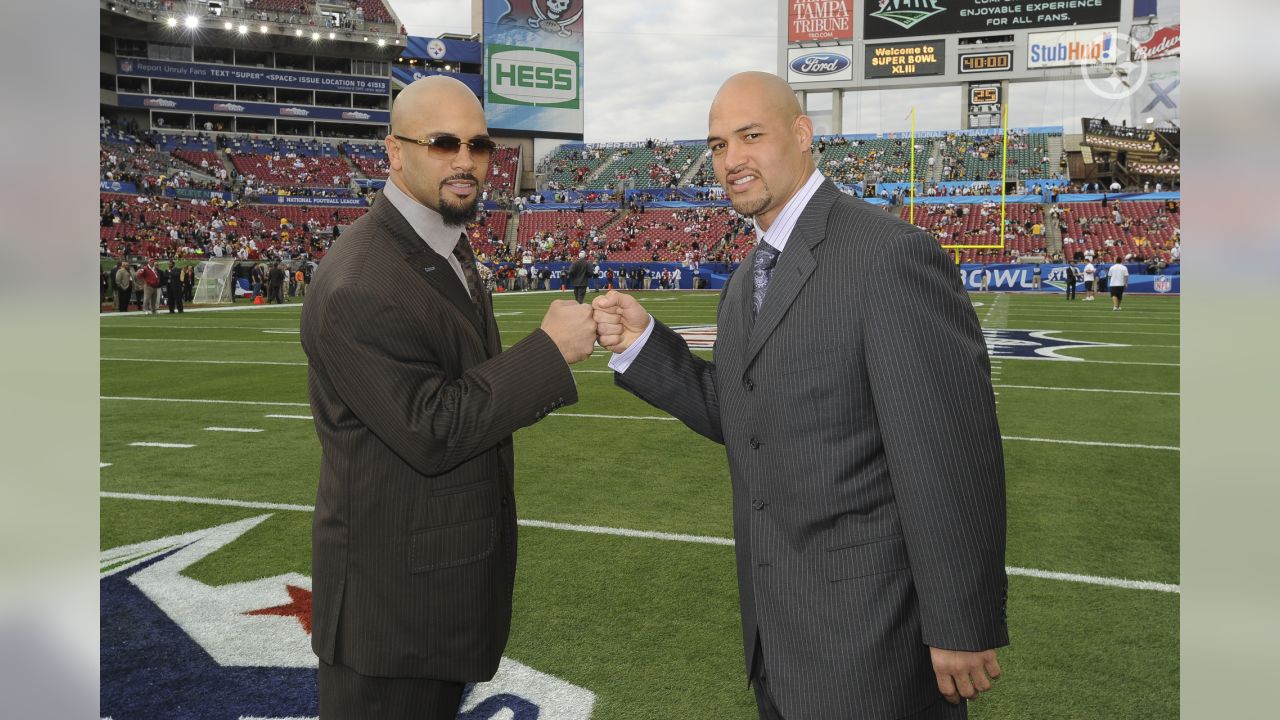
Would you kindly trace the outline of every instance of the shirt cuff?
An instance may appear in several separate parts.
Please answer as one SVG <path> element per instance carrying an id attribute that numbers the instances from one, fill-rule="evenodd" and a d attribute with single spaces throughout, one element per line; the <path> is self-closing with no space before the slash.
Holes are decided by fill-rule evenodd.
<path id="1" fill-rule="evenodd" d="M 641 335 L 623 352 L 613 355 L 608 362 L 609 367 L 619 374 L 625 373 L 631 364 L 640 353 L 652 333 L 655 323 L 650 314 L 648 325 Z"/>

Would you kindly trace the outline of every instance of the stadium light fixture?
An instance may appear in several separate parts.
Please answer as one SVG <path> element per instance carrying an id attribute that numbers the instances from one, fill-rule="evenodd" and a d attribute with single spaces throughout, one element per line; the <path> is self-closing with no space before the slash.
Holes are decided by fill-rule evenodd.
<path id="1" fill-rule="evenodd" d="M 304 32 L 300 29 L 295 29 L 295 36 L 298 37 L 302 37 L 303 33 Z"/>
<path id="2" fill-rule="evenodd" d="M 1145 119 L 1145 123 L 1149 125 L 1154 124 L 1155 120 L 1155 118 L 1150 116 Z"/>
<path id="3" fill-rule="evenodd" d="M 185 27 L 189 29 L 197 29 L 199 26 L 199 18 L 194 15 L 189 15 L 185 17 L 184 22 Z"/>
<path id="4" fill-rule="evenodd" d="M 366 36 L 364 36 L 362 40 L 366 42 L 370 39 Z"/>
<path id="5" fill-rule="evenodd" d="M 240 24 L 237 28 L 238 33 L 242 35 L 247 34 L 249 30 L 248 26 L 244 24 Z"/>
<path id="6" fill-rule="evenodd" d="M 379 47 L 383 47 L 387 44 L 386 43 L 385 39 L 380 38 L 379 40 L 378 38 L 377 44 Z"/>
<path id="7" fill-rule="evenodd" d="M 177 23 L 177 19 L 174 17 L 169 17 L 166 21 L 166 25 L 171 28 L 176 27 Z"/>
<path id="8" fill-rule="evenodd" d="M 229 21 L 224 21 L 224 29 L 229 31 L 233 28 L 233 24 Z"/>
<path id="9" fill-rule="evenodd" d="M 335 39 L 336 35 L 334 32 L 329 32 L 328 35 L 328 39 L 332 40 Z"/>
<path id="10" fill-rule="evenodd" d="M 311 40 L 314 41 L 318 41 L 320 38 L 320 34 L 317 32 L 313 31 L 311 34 Z"/>
<path id="11" fill-rule="evenodd" d="M 269 32 L 268 26 L 266 25 L 260 25 L 259 29 L 260 33 L 265 34 Z"/>

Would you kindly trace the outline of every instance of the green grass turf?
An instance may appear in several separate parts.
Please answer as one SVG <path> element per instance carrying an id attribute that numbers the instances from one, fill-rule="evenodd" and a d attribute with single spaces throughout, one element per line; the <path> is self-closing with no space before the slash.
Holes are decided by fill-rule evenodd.
<path id="1" fill-rule="evenodd" d="M 523 527 L 509 657 L 596 692 L 595 718 L 614 720 L 664 717 L 755 718 L 743 673 L 731 547 Z M 292 406 L 175 403 L 103 399 L 101 408 L 101 486 L 104 491 L 222 498 L 303 505 L 313 504 L 320 451 L 310 421 L 266 418 L 265 414 L 308 415 L 305 359 L 296 334 L 298 307 L 102 319 L 102 358 L 289 363 L 276 365 L 102 361 L 101 395 L 296 403 Z M 604 352 L 575 367 L 581 402 L 516 435 L 518 505 L 520 518 L 730 538 L 729 485 L 724 450 L 673 421 L 577 418 L 576 413 L 655 417 L 664 415 L 614 386 Z M 1011 646 L 1000 652 L 1007 679 L 971 709 L 974 718 L 1166 718 L 1176 716 L 1178 693 L 1178 595 L 1015 576 L 1010 579 Z M 1178 451 L 1006 441 L 1010 566 L 1178 584 Z M 1129 346 L 1064 350 L 1063 355 L 1136 364 L 1002 360 L 995 363 L 994 384 L 1178 393 L 1179 300 L 1165 297 L 1129 297 L 1122 312 L 1110 312 L 1108 300 L 1068 303 L 1058 296 L 974 295 L 979 318 L 989 327 L 1061 331 L 1056 336 Z M 103 498 L 101 540 L 104 549 L 270 513 L 273 517 L 187 571 L 196 578 L 215 585 L 290 572 L 309 574 L 310 513 Z M 996 387 L 1004 435 L 1128 444 L 1178 446 L 1178 396 Z M 674 326 L 714 323 L 715 293 L 639 293 L 653 314 Z M 547 303 L 561 293 L 497 297 L 504 343 L 514 343 L 538 325 Z M 134 441 L 191 442 L 193 449 L 136 448 Z M 255 434 L 209 432 L 208 426 L 264 428 Z"/>

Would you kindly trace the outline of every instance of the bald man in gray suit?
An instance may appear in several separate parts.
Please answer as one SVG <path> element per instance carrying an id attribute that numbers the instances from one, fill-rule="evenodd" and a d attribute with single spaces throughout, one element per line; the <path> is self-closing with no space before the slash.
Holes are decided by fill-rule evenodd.
<path id="1" fill-rule="evenodd" d="M 738 212 L 754 219 L 759 243 L 721 293 L 713 363 L 694 355 L 678 334 L 656 321 L 629 295 L 612 292 L 593 301 L 600 344 L 617 353 L 610 362 L 618 384 L 726 447 L 732 483 L 736 557 L 746 666 L 762 720 L 966 718 L 966 701 L 989 689 L 1001 672 L 994 648 L 1007 645 L 1004 468 L 985 343 L 970 302 L 945 254 L 926 232 L 844 193 L 817 171 L 811 154 L 812 126 L 785 82 L 767 73 L 742 73 L 724 83 L 710 109 L 708 142 L 718 180 Z"/>

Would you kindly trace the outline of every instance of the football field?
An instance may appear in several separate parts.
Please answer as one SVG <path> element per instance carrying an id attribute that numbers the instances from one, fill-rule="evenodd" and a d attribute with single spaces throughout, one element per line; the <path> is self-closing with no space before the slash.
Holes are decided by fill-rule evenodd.
<path id="1" fill-rule="evenodd" d="M 320 452 L 307 404 L 306 359 L 297 337 L 301 304 L 170 314 L 101 317 L 102 716 L 230 718 L 314 716 L 314 658 L 306 650 L 310 600 L 310 506 L 314 503 Z M 1179 298 L 1127 296 L 1122 312 L 1111 312 L 1109 297 L 1068 302 L 1059 295 L 973 293 L 971 299 L 988 336 L 1007 471 L 1010 646 L 999 652 L 1006 677 L 970 708 L 974 718 L 1171 719 L 1179 714 Z M 503 675 L 507 694 L 549 699 L 542 719 L 561 717 L 549 708 L 573 706 L 596 720 L 675 718 L 750 720 L 757 716 L 744 673 L 733 556 L 728 471 L 724 450 L 615 386 L 604 350 L 574 368 L 580 400 L 516 435 L 516 487 L 521 529 L 513 628 L 505 656 L 526 672 Z M 712 336 L 718 293 L 645 291 L 636 295 L 655 316 L 701 340 Z M 537 328 L 547 304 L 567 293 L 495 294 L 494 303 L 505 346 Z M 475 708 L 472 719 L 524 718 L 516 703 L 508 715 Z M 254 691 L 272 695 L 253 706 Z"/>

